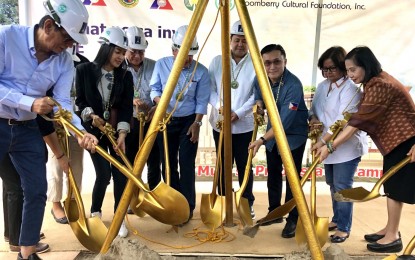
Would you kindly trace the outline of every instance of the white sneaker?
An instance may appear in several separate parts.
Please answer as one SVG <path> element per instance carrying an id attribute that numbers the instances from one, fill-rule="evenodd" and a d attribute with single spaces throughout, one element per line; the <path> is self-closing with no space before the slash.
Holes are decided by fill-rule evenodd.
<path id="1" fill-rule="evenodd" d="M 125 221 L 123 221 L 119 231 L 118 234 L 121 238 L 123 238 L 127 237 L 128 233 L 128 230 L 126 226 Z"/>
<path id="2" fill-rule="evenodd" d="M 102 217 L 102 213 L 100 212 L 93 212 L 89 215 L 92 217 L 98 217 L 100 220 Z"/>

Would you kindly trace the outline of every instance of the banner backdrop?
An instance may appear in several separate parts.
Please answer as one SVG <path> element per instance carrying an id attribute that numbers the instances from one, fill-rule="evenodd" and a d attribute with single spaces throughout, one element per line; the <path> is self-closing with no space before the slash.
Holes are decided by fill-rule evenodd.
<path id="1" fill-rule="evenodd" d="M 287 67 L 300 78 L 304 86 L 314 85 L 322 80 L 321 73 L 316 69 L 317 57 L 328 48 L 334 45 L 342 45 L 347 51 L 358 45 L 367 45 L 372 49 L 382 64 L 384 69 L 407 85 L 413 86 L 415 78 L 415 31 L 413 27 L 413 15 L 415 11 L 415 1 L 407 0 L 384 0 L 302 1 L 248 0 L 244 2 L 248 8 L 260 49 L 270 43 L 279 43 L 286 49 L 288 62 Z M 119 26 L 124 28 L 135 25 L 143 28 L 149 43 L 146 56 L 155 60 L 171 54 L 171 38 L 176 28 L 189 22 L 197 0 L 83 0 L 90 14 L 88 29 L 89 45 L 80 46 L 79 51 L 93 61 L 99 47 L 97 42 L 98 36 L 106 26 Z M 220 54 L 221 33 L 220 28 L 220 15 L 215 23 L 219 0 L 210 0 L 197 35 L 200 47 L 207 41 L 204 50 L 198 53 L 201 63 L 208 67 L 213 57 Z M 41 1 L 30 0 L 26 3 L 27 17 L 29 25 L 35 24 L 46 13 Z M 231 24 L 239 19 L 234 1 L 230 0 L 231 10 Z M 214 30 L 208 40 L 208 33 L 215 24 Z M 316 21 L 321 17 L 321 25 Z M 317 14 L 321 9 L 321 16 Z"/>

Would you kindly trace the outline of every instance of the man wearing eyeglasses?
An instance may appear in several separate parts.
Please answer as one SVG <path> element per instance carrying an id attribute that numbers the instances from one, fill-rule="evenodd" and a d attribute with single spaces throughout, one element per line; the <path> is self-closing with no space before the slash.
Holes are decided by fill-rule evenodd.
<path id="1" fill-rule="evenodd" d="M 53 88 L 53 96 L 65 109 L 72 111 L 70 92 L 73 75 L 73 64 L 71 56 L 65 50 L 76 42 L 87 44 L 87 39 L 85 33 L 88 17 L 88 12 L 80 0 L 47 0 L 44 5 L 48 14 L 42 18 L 38 24 L 32 27 L 9 25 L 0 27 L 0 137 L 0 161 L 9 156 L 20 177 L 24 194 L 23 214 L 19 243 L 20 251 L 17 259 L 40 259 L 36 253 L 36 246 L 39 241 L 39 236 L 44 214 L 47 187 L 45 159 L 45 147 L 42 137 L 35 119 L 38 114 L 43 115 L 52 111 L 54 104 L 46 95 L 47 90 Z M 85 134 L 84 138 L 77 138 L 81 146 L 94 152 L 98 140 L 90 134 Z M 57 159 L 59 159 L 63 169 L 68 170 L 68 159 L 57 144 L 51 147 Z M 72 113 L 72 121 L 79 129 L 84 130 L 78 117 Z M 56 134 L 53 137 L 56 143 Z"/>
<path id="2" fill-rule="evenodd" d="M 295 164 L 298 175 L 300 177 L 303 154 L 304 152 L 307 139 L 308 127 L 308 112 L 305 104 L 302 84 L 299 79 L 286 68 L 287 60 L 285 51 L 281 45 L 271 44 L 264 47 L 261 51 L 262 57 L 282 123 Z M 266 145 L 266 152 L 268 172 L 267 185 L 268 188 L 269 212 L 281 206 L 282 186 L 282 177 L 283 165 L 281 155 L 275 140 L 273 130 L 271 126 L 269 119 L 266 134 L 249 146 L 256 153 L 261 145 Z M 298 218 L 298 213 L 296 207 L 289 213 L 286 224 L 281 234 L 283 238 L 291 238 L 295 236 L 295 231 Z M 255 97 L 256 102 L 261 108 L 265 107 L 257 78 L 254 81 Z M 285 202 L 289 201 L 293 197 L 287 178 Z M 279 218 L 272 221 L 261 225 L 268 225 L 282 222 L 283 218 Z"/>
<path id="3" fill-rule="evenodd" d="M 144 113 L 145 118 L 145 125 L 143 136 L 146 134 L 151 120 L 157 107 L 153 105 L 150 95 L 151 90 L 150 83 L 155 64 L 154 60 L 145 57 L 145 51 L 148 46 L 148 43 L 142 29 L 136 26 L 132 26 L 126 30 L 126 34 L 128 42 L 128 48 L 126 55 L 125 63 L 128 67 L 128 70 L 132 73 L 134 81 L 134 93 L 133 104 L 134 108 L 133 115 L 133 122 L 131 125 L 131 130 L 127 138 L 126 144 L 127 156 L 131 163 L 133 163 L 139 148 L 140 125 L 140 113 Z M 150 189 L 155 188 L 161 179 L 160 158 L 158 146 L 155 142 L 152 148 L 147 161 L 147 176 Z M 131 208 L 128 213 L 132 213 Z"/>

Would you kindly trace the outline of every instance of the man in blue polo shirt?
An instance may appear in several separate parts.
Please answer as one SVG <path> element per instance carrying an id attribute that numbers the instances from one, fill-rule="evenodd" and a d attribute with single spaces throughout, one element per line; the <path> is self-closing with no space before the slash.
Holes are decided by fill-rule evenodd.
<path id="1" fill-rule="evenodd" d="M 192 78 L 192 73 L 196 65 L 193 56 L 198 52 L 198 45 L 196 37 L 193 42 L 186 61 L 180 75 L 174 92 L 167 109 L 167 113 L 172 112 L 175 105 L 177 102 L 177 107 L 174 111 L 170 122 L 167 126 L 168 146 L 169 161 L 171 170 L 171 186 L 183 194 L 186 198 L 190 207 L 190 212 L 189 219 L 184 224 L 185 224 L 192 218 L 196 203 L 195 180 L 195 161 L 197 152 L 200 128 L 203 116 L 207 113 L 207 108 L 210 92 L 210 80 L 207 68 L 199 63 Z M 150 84 L 152 88 L 151 94 L 151 98 L 156 105 L 159 102 L 167 81 L 172 69 L 175 59 L 182 44 L 188 26 L 181 26 L 176 31 L 172 39 L 173 42 L 172 47 L 173 56 L 166 57 L 159 60 L 156 63 Z M 162 135 L 159 134 L 158 142 L 161 153 L 164 153 L 163 140 Z M 165 167 L 164 156 L 161 156 L 163 164 L 162 171 L 163 176 L 165 176 Z M 180 166 L 180 174 L 177 167 Z"/>

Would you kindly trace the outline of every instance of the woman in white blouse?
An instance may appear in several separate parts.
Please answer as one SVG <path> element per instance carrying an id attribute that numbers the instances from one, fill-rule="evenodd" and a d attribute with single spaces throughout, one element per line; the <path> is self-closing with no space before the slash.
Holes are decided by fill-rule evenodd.
<path id="1" fill-rule="evenodd" d="M 316 91 L 310 111 L 310 128 L 314 129 L 318 124 L 322 123 L 323 131 L 320 140 L 312 147 L 312 151 L 326 144 L 331 137 L 331 133 L 328 128 L 337 121 L 344 118 L 343 112 L 348 112 L 352 113 L 357 111 L 357 106 L 361 96 L 361 90 L 347 76 L 344 61 L 346 52 L 341 46 L 333 46 L 325 51 L 318 60 L 318 66 L 322 71 L 326 79 L 319 84 Z M 365 132 L 359 131 L 343 145 L 337 149 L 341 151 L 329 155 L 324 161 L 325 174 L 326 182 L 330 187 L 332 198 L 332 205 L 334 215 L 329 225 L 329 231 L 336 230 L 334 234 L 330 236 L 333 243 L 342 243 L 348 238 L 351 230 L 352 223 L 353 203 L 349 202 L 338 202 L 334 200 L 333 196 L 335 192 L 352 187 L 354 174 L 363 154 L 367 153 L 367 138 Z"/>

